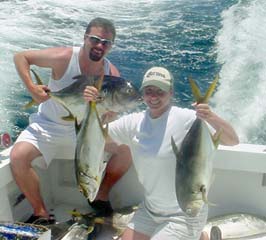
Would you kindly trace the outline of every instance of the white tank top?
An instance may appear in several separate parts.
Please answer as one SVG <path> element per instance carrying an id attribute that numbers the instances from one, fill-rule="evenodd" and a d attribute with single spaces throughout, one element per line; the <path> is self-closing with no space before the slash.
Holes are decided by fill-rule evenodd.
<path id="1" fill-rule="evenodd" d="M 57 80 L 52 79 L 52 76 L 50 79 L 48 85 L 49 89 L 53 92 L 56 92 L 70 85 L 76 81 L 73 77 L 81 74 L 81 72 L 79 62 L 79 57 L 80 47 L 73 47 L 73 53 L 66 71 L 65 72 L 61 79 Z M 39 105 L 38 112 L 37 114 L 48 121 L 49 121 L 65 125 L 73 125 L 73 122 L 70 122 L 62 120 L 61 118 L 68 115 L 68 112 L 63 108 L 61 104 L 52 99 L 49 99 Z M 110 75 L 110 61 L 106 58 L 104 58 L 104 74 L 106 75 Z M 81 107 L 84 108 L 84 106 Z M 78 105 L 77 108 L 79 107 Z"/>

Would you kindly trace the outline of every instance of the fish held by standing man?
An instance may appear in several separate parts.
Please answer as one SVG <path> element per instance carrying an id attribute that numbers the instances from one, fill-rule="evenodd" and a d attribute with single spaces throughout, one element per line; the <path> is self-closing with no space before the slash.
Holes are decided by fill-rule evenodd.
<path id="1" fill-rule="evenodd" d="M 104 151 L 108 130 L 107 126 L 104 128 L 98 112 L 98 103 L 94 102 L 90 102 L 88 106 L 83 120 L 77 136 L 77 141 L 75 159 L 76 179 L 81 191 L 89 201 L 93 201 L 96 196 L 102 179 L 102 175 L 110 155 Z M 105 98 L 106 103 L 108 102 L 111 109 L 110 110 L 118 112 L 124 112 L 137 107 L 141 103 L 140 92 L 128 81 L 121 78 L 116 78 L 116 80 L 103 82 L 100 92 L 103 92 L 101 98 Z"/>
<path id="2" fill-rule="evenodd" d="M 141 99 L 140 95 L 130 81 L 128 81 L 121 77 L 112 76 L 108 75 L 104 75 L 103 81 L 100 93 L 99 100 L 97 103 L 97 109 L 100 116 L 106 112 L 111 110 L 115 112 L 119 112 L 124 111 L 127 106 L 129 108 L 136 107 L 134 101 L 137 101 L 139 105 Z M 70 85 L 56 92 L 48 92 L 49 95 L 56 101 L 63 106 L 66 111 L 68 115 L 62 117 L 63 120 L 70 121 L 76 119 L 79 124 L 82 120 L 86 111 L 86 105 L 84 101 L 83 94 L 84 89 L 88 86 L 93 86 L 97 79 L 91 76 L 82 75 L 78 75 L 73 77 L 74 82 Z M 36 80 L 39 85 L 43 85 L 43 82 L 37 72 L 32 69 L 31 70 Z M 26 109 L 37 103 L 33 99 L 23 107 Z M 124 97 L 129 97 L 132 93 L 132 107 L 131 107 L 130 102 L 130 98 L 129 101 L 124 101 Z M 121 88 L 119 93 L 116 89 Z M 129 85 L 126 89 L 125 85 Z M 125 107 L 124 104 L 128 104 Z"/>

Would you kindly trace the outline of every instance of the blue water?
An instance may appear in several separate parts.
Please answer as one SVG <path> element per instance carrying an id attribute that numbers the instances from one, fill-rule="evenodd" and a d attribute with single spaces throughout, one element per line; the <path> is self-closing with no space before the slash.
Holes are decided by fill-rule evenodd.
<path id="1" fill-rule="evenodd" d="M 211 101 L 213 110 L 232 123 L 240 136 L 241 142 L 250 143 L 266 144 L 265 110 L 266 102 L 264 95 L 266 91 L 266 27 L 266 0 L 137 0 L 133 1 L 113 0 L 82 0 L 78 1 L 66 0 L 62 1 L 42 0 L 15 0 L 5 1 L 1 0 L 0 5 L 0 80 L 1 84 L 0 93 L 0 131 L 7 131 L 11 133 L 14 139 L 28 123 L 28 116 L 34 109 L 25 111 L 20 108 L 29 100 L 29 95 L 17 74 L 12 60 L 14 52 L 30 49 L 37 49 L 55 46 L 72 46 L 81 44 L 86 25 L 93 18 L 99 16 L 108 18 L 114 21 L 117 29 L 117 40 L 108 58 L 119 68 L 123 77 L 131 80 L 139 87 L 144 72 L 150 67 L 155 65 L 167 67 L 173 74 L 175 78 L 175 104 L 189 108 L 193 100 L 188 81 L 188 77 L 194 78 L 199 84 L 203 92 L 218 73 L 220 77 L 219 85 Z M 39 69 L 43 79 L 49 79 L 49 69 Z"/>

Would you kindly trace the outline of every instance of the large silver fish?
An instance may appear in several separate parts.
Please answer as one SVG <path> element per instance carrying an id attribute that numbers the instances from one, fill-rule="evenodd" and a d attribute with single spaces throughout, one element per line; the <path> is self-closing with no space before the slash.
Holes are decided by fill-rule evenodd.
<path id="1" fill-rule="evenodd" d="M 173 150 L 176 156 L 176 194 L 178 202 L 182 210 L 189 216 L 197 216 L 205 203 L 208 203 L 207 196 L 210 186 L 211 180 L 212 182 L 213 157 L 218 145 L 218 139 L 213 139 L 209 131 L 207 124 L 202 120 L 197 117 L 183 140 L 179 150 L 172 137 L 171 141 Z M 191 78 L 190 82 L 193 94 L 196 99 L 197 103 L 206 103 L 215 88 L 218 78 L 216 78 L 212 83 L 204 96 L 202 96 L 199 89 L 193 80 Z"/>
<path id="2" fill-rule="evenodd" d="M 97 79 L 92 78 L 94 77 L 83 75 L 77 75 L 72 78 L 76 81 L 67 87 L 55 92 L 48 92 L 49 96 L 62 105 L 68 113 L 68 115 L 61 118 L 65 120 L 70 121 L 76 119 L 79 124 L 82 120 L 87 106 L 84 101 L 83 94 L 85 87 L 95 85 Z M 99 100 L 97 103 L 97 109 L 100 116 L 104 113 L 111 110 L 117 112 L 124 111 L 125 107 L 123 101 L 124 96 L 129 96 L 130 93 L 134 96 L 133 100 L 137 100 L 139 104 L 141 98 L 140 94 L 130 82 L 120 77 L 105 75 L 103 81 L 100 93 Z M 38 85 L 43 85 L 43 82 L 35 70 L 31 70 L 35 77 Z M 28 108 L 37 103 L 33 100 L 23 107 Z M 117 91 L 116 91 L 118 87 L 122 87 L 118 95 Z M 135 91 L 131 93 L 124 92 L 122 91 Z M 127 83 L 128 87 L 124 88 Z M 129 104 L 129 102 L 125 102 L 125 104 Z M 135 96 L 134 94 L 139 95 Z"/>
<path id="3" fill-rule="evenodd" d="M 236 213 L 234 214 L 230 214 L 218 216 L 208 220 L 206 225 L 203 230 L 209 234 L 211 240 L 234 239 L 244 240 L 245 239 L 266 239 L 266 218 L 259 216 L 251 214 L 243 213 Z"/>
<path id="4" fill-rule="evenodd" d="M 89 106 L 87 107 L 86 112 L 77 136 L 77 141 L 75 157 L 75 161 L 76 179 L 81 191 L 88 200 L 93 201 L 95 198 L 97 193 L 102 179 L 102 174 L 104 170 L 109 156 L 104 151 L 107 134 L 107 128 L 103 128 L 101 120 L 98 111 L 98 103 L 94 102 L 90 102 Z M 127 111 L 138 106 L 139 104 L 140 95 L 136 88 L 128 81 L 120 79 L 119 81 L 109 82 L 103 83 L 101 90 L 106 93 L 105 97 L 110 98 L 109 102 L 114 106 L 113 111 L 119 111 L 117 112 Z"/>

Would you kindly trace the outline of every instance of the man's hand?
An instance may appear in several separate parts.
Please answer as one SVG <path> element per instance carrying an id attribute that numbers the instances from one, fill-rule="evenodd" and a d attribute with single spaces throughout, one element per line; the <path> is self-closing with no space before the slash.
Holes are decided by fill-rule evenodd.
<path id="1" fill-rule="evenodd" d="M 97 89 L 98 88 L 96 88 L 92 86 L 87 86 L 84 91 L 83 94 L 83 96 L 86 102 L 96 101 L 97 103 L 97 99 L 99 98 L 99 93 Z"/>
<path id="2" fill-rule="evenodd" d="M 30 92 L 34 101 L 38 103 L 38 104 L 43 102 L 49 99 L 50 98 L 49 94 L 50 90 L 46 85 L 33 85 L 33 86 L 30 90 Z"/>

